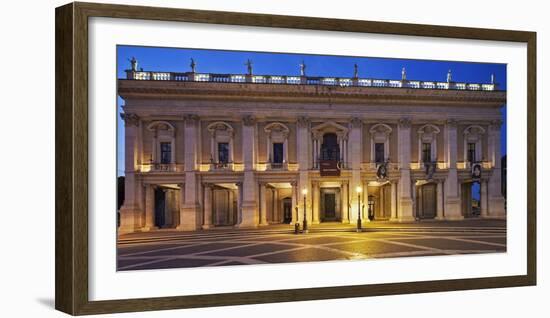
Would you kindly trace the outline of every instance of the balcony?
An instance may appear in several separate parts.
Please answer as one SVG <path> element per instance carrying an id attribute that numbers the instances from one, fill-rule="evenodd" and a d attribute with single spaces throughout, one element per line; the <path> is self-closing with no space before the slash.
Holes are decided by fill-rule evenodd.
<path id="1" fill-rule="evenodd" d="M 147 164 L 142 164 L 142 172 L 177 172 L 178 170 L 178 165 L 173 163 L 149 163 Z"/>
<path id="2" fill-rule="evenodd" d="M 209 165 L 209 171 L 234 171 L 235 165 L 233 162 L 210 162 Z"/>

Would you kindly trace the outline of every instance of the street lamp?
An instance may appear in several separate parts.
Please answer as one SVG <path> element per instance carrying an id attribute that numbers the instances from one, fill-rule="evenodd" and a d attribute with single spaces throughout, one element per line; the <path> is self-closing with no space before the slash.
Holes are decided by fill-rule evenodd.
<path id="1" fill-rule="evenodd" d="M 356 186 L 356 191 L 358 195 L 358 211 L 357 228 L 357 232 L 361 232 L 362 230 L 361 211 L 361 195 L 362 189 L 360 186 Z"/>
<path id="2" fill-rule="evenodd" d="M 303 233 L 308 233 L 307 223 L 306 206 L 306 196 L 308 191 L 307 188 L 304 188 L 302 191 L 304 202 L 304 211 L 303 228 Z"/>

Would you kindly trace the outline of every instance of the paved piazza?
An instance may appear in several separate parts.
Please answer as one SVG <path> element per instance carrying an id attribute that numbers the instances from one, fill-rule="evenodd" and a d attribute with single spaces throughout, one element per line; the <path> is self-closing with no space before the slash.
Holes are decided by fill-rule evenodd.
<path id="1" fill-rule="evenodd" d="M 316 225 L 306 234 L 295 234 L 289 225 L 268 227 L 249 230 L 221 229 L 195 232 L 182 232 L 170 230 L 127 234 L 119 237 L 118 244 L 118 270 L 133 270 L 232 265 L 278 263 L 379 258 L 506 252 L 506 223 L 502 220 L 467 220 L 452 222 L 426 222 L 402 224 L 373 222 L 364 227 L 363 232 L 357 233 L 351 225 L 331 224 Z"/>

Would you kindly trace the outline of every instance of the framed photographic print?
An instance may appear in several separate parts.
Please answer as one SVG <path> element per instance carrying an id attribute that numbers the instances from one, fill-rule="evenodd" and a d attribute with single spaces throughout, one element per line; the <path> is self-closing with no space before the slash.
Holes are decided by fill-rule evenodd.
<path id="1" fill-rule="evenodd" d="M 536 205 L 536 33 L 528 32 L 302 17 L 81 3 L 72 3 L 56 9 L 56 309 L 75 315 L 200 307 L 534 285 L 536 281 Z"/>

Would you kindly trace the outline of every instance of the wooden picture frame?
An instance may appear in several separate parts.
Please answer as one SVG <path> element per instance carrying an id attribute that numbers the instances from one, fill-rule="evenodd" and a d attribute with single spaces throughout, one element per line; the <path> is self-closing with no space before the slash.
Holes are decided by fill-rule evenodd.
<path id="1" fill-rule="evenodd" d="M 401 294 L 536 285 L 536 33 L 532 32 L 410 24 L 273 15 L 161 8 L 153 7 L 99 4 L 74 2 L 56 9 L 56 189 L 56 237 L 55 306 L 57 310 L 76 315 L 233 305 Z M 527 275 L 379 284 L 232 293 L 150 298 L 144 299 L 118 299 L 102 301 L 90 301 L 88 295 L 89 278 L 88 271 L 88 112 L 88 20 L 92 17 L 107 17 L 125 19 L 136 19 L 267 27 L 386 34 L 431 37 L 519 42 L 527 44 L 527 128 L 527 169 L 529 173 L 527 177 Z"/>

